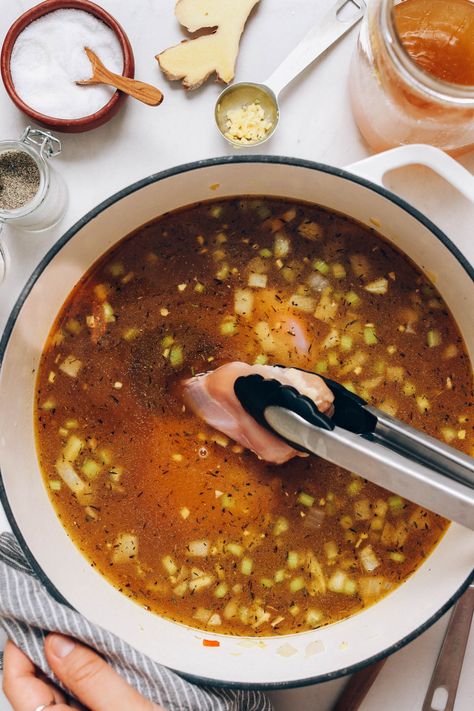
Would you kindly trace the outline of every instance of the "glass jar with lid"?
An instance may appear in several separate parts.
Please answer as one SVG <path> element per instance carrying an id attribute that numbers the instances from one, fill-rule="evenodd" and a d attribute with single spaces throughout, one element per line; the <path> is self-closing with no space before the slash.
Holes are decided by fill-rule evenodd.
<path id="1" fill-rule="evenodd" d="M 350 74 L 350 88 L 353 113 L 361 134 L 372 149 L 378 151 L 409 143 L 428 143 L 456 155 L 474 147 L 474 2 L 467 0 L 371 0 L 363 22 Z"/>
<path id="2" fill-rule="evenodd" d="M 67 191 L 65 183 L 55 169 L 50 164 L 50 159 L 62 152 L 60 140 L 48 131 L 27 127 L 19 139 L 0 141 L 0 233 L 4 224 L 30 232 L 39 232 L 50 228 L 60 220 L 64 213 L 67 202 Z M 0 241 L 0 283 L 4 275 L 7 259 L 5 244 Z"/>

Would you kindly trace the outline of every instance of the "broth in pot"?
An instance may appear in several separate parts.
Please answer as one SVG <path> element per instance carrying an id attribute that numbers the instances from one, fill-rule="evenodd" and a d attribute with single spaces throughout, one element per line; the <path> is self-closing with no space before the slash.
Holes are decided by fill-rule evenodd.
<path id="1" fill-rule="evenodd" d="M 35 416 L 39 460 L 54 508 L 74 543 L 109 582 L 147 609 L 189 626 L 235 635 L 273 635 L 303 631 L 338 621 L 370 605 L 402 582 L 424 561 L 449 524 L 446 520 L 328 462 L 314 457 L 296 458 L 279 465 L 266 463 L 193 415 L 182 398 L 182 381 L 235 360 L 253 364 L 282 364 L 329 376 L 387 412 L 471 454 L 472 450 L 472 378 L 470 364 L 457 326 L 434 285 L 404 256 L 373 231 L 345 217 L 311 204 L 254 196 L 203 203 L 166 214 L 121 241 L 95 263 L 64 304 L 44 348 L 38 376 Z"/>

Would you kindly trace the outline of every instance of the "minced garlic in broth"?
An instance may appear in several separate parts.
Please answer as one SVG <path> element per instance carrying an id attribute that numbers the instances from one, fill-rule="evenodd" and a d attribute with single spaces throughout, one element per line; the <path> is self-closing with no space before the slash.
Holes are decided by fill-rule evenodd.
<path id="1" fill-rule="evenodd" d="M 381 408 L 471 454 L 472 450 L 472 377 L 460 334 L 437 291 L 407 259 L 372 231 L 320 207 L 274 199 L 251 198 L 201 204 L 166 215 L 127 238 L 97 262 L 67 300 L 46 344 L 38 377 L 36 427 L 39 457 L 54 507 L 71 538 L 92 563 L 117 589 L 158 614 L 198 628 L 239 635 L 283 634 L 317 627 L 346 617 L 371 604 L 406 579 L 426 557 L 447 526 L 445 520 L 323 460 L 314 457 L 294 459 L 282 466 L 267 465 L 183 409 L 179 385 L 182 379 L 233 360 L 284 364 L 311 369 L 341 382 Z"/>

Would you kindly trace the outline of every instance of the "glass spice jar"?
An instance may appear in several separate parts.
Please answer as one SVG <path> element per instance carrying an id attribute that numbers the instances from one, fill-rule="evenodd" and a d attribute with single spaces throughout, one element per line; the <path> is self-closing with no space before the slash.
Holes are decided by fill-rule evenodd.
<path id="1" fill-rule="evenodd" d="M 48 229 L 58 222 L 64 214 L 67 202 L 67 191 L 66 186 L 60 175 L 51 167 L 49 159 L 61 153 L 61 142 L 48 131 L 27 127 L 20 139 L 0 141 L 0 232 L 3 224 L 8 224 L 26 231 L 36 232 Z M 0 243 L 0 283 L 4 277 L 7 259 L 5 246 Z"/>
<path id="2" fill-rule="evenodd" d="M 470 15 L 474 10 L 474 3 L 469 0 L 404 0 L 400 3 L 393 0 L 371 0 L 362 25 L 350 73 L 350 89 L 353 114 L 362 136 L 374 151 L 381 151 L 399 145 L 411 143 L 427 143 L 457 155 L 474 147 L 474 82 L 469 80 L 469 72 L 474 72 L 474 26 Z M 453 59 L 453 76 L 457 78 L 456 72 L 463 74 L 459 84 L 440 78 L 441 70 L 446 60 L 446 45 L 448 41 L 457 54 Z M 417 56 L 412 49 L 417 40 L 427 41 L 432 63 L 429 72 L 423 65 L 422 50 Z M 398 30 L 404 12 L 406 34 L 401 36 Z M 464 12 L 468 22 L 457 22 Z"/>

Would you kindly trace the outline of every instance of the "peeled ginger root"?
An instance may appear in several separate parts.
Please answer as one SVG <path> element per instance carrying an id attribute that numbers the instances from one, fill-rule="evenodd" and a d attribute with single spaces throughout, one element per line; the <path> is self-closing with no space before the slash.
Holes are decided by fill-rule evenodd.
<path id="1" fill-rule="evenodd" d="M 240 39 L 247 19 L 252 9 L 260 0 L 178 0 L 175 11 L 178 20 L 188 31 L 192 33 L 204 28 L 218 28 L 211 34 L 203 35 L 194 39 L 186 40 L 177 45 L 167 49 L 156 56 L 162 70 L 169 80 L 182 80 L 184 88 L 192 90 L 200 87 L 212 73 L 216 73 L 219 80 L 228 83 L 233 79 Z"/>

